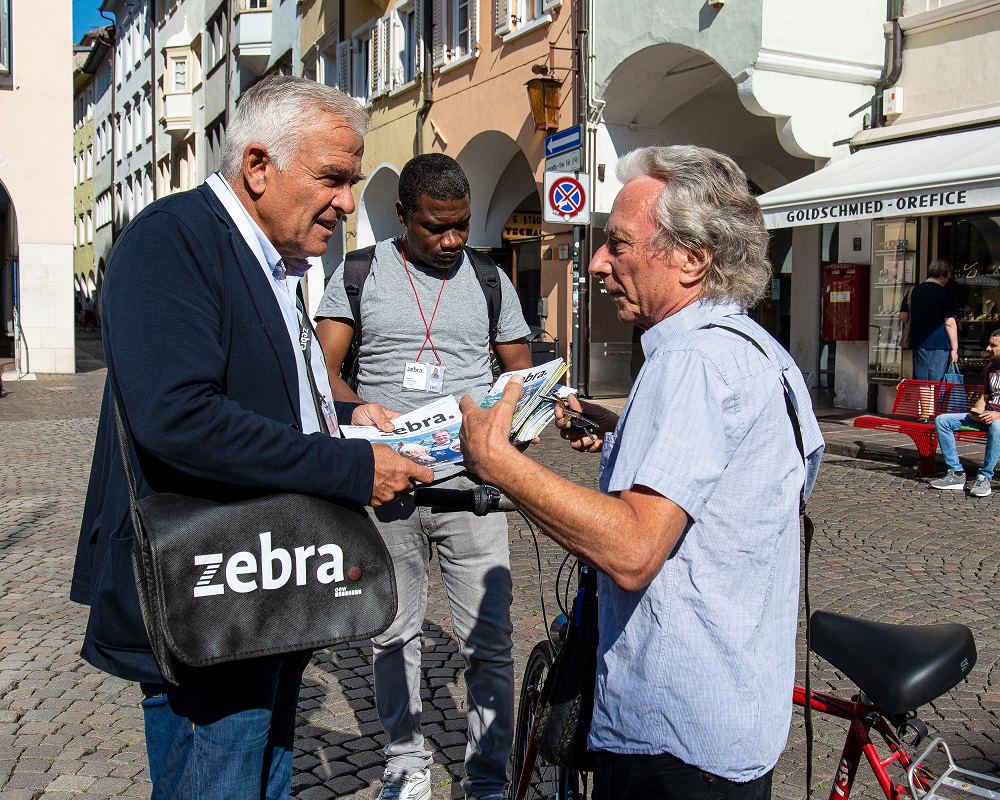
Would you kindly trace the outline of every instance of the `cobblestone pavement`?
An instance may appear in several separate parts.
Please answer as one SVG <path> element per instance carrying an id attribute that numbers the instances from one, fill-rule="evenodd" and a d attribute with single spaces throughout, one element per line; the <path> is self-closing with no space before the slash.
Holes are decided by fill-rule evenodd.
<path id="1" fill-rule="evenodd" d="M 75 376 L 40 376 L 36 382 L 6 382 L 0 405 L 0 793 L 2 800 L 64 800 L 83 793 L 87 798 L 149 797 L 138 687 L 98 672 L 77 658 L 86 610 L 67 601 L 68 588 L 104 375 L 93 338 L 81 347 L 83 372 Z M 947 736 L 962 767 L 995 773 L 1000 765 L 1000 688 L 997 577 L 1000 561 L 996 531 L 998 498 L 974 499 L 957 492 L 935 492 L 915 476 L 901 438 L 880 462 L 828 456 L 809 509 L 816 526 L 811 585 L 813 607 L 895 622 L 961 621 L 974 629 L 980 658 L 968 681 L 920 712 L 932 732 Z M 293 796 L 313 800 L 336 797 L 373 798 L 380 787 L 382 734 L 373 708 L 369 644 L 358 642 L 317 654 L 306 674 L 301 699 Z M 460 797 L 466 718 L 461 663 L 448 620 L 446 600 L 437 575 L 432 579 L 424 642 L 424 726 L 436 762 L 432 771 L 434 799 Z M 539 605 L 535 544 L 522 523 L 512 515 L 510 539 L 514 580 L 515 659 L 520 669 L 545 627 Z M 795 800 L 805 797 L 803 724 L 796 712 L 786 752 L 776 770 L 774 797 Z M 830 788 L 845 730 L 843 723 L 816 716 L 814 785 Z M 533 451 L 536 457 L 573 480 L 593 486 L 596 458 L 572 454 L 551 434 Z M 554 578 L 562 559 L 561 551 L 542 536 L 538 548 L 549 616 L 555 607 Z M 849 694 L 852 688 L 833 668 L 813 657 L 813 688 Z M 856 796 L 875 797 L 879 789 L 863 766 Z M 831 440 L 848 434 L 823 423 Z M 800 640 L 800 674 L 805 652 Z"/>

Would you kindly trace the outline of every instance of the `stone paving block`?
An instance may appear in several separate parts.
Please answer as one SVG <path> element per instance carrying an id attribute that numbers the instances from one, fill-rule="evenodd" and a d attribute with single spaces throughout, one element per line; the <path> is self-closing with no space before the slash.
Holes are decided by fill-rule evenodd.
<path id="1" fill-rule="evenodd" d="M 302 800 L 328 800 L 334 796 L 332 788 L 321 785 L 315 785 L 300 792 L 295 795 Z"/>
<path id="2" fill-rule="evenodd" d="M 324 781 L 344 775 L 354 774 L 358 771 L 358 767 L 346 760 L 340 761 L 321 763 L 313 767 L 310 772 L 321 780 Z"/>
<path id="3" fill-rule="evenodd" d="M 39 796 L 39 792 L 35 789 L 27 789 L 11 787 L 4 787 L 2 793 L 3 800 L 34 800 Z"/>
<path id="4" fill-rule="evenodd" d="M 41 790 L 52 780 L 52 776 L 37 772 L 21 772 L 15 771 L 10 777 L 5 786 L 4 791 L 15 789 L 34 789 Z"/>
<path id="5" fill-rule="evenodd" d="M 361 788 L 363 788 L 365 784 L 355 776 L 351 775 L 345 775 L 325 782 L 324 786 L 332 792 L 334 797 L 342 797 L 350 794 Z M 321 787 L 314 787 L 318 789 Z M 311 789 L 309 791 L 315 791 Z"/>
<path id="6" fill-rule="evenodd" d="M 54 780 L 45 787 L 45 792 L 85 792 L 96 783 L 97 779 L 92 777 L 77 775 L 62 775 Z"/>

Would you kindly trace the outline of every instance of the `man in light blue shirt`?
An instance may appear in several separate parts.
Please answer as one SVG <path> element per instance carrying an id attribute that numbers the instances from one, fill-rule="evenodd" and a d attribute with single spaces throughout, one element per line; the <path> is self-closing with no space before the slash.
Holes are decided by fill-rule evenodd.
<path id="1" fill-rule="evenodd" d="M 648 797 L 754 799 L 770 797 L 772 770 L 784 747 L 791 714 L 798 601 L 800 500 L 812 489 L 824 445 L 802 377 L 788 353 L 745 314 L 769 289 L 771 276 L 763 217 L 743 174 L 730 158 L 700 147 L 677 146 L 638 149 L 621 160 L 618 171 L 624 187 L 616 199 L 607 226 L 608 241 L 593 257 L 589 273 L 602 279 L 622 322 L 640 327 L 646 360 L 620 418 L 594 405 L 569 402 L 600 425 L 590 436 L 569 427 L 569 418 L 559 414 L 563 434 L 579 451 L 602 452 L 600 494 L 550 473 L 505 441 L 517 393 L 515 385 L 492 410 L 481 410 L 463 398 L 462 448 L 468 468 L 509 495 L 555 540 L 601 571 L 599 663 L 589 747 L 596 752 L 594 800 Z M 797 447 L 794 426 L 799 426 L 803 452 Z M 786 408 L 786 391 L 796 414 Z"/>

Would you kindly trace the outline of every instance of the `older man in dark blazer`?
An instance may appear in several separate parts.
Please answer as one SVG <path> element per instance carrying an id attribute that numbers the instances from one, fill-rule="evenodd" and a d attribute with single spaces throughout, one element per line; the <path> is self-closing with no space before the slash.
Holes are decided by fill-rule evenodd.
<path id="1" fill-rule="evenodd" d="M 367 117 L 354 101 L 334 89 L 296 78 L 269 78 L 244 93 L 228 130 L 222 170 L 197 189 L 151 203 L 124 231 L 110 256 L 102 297 L 103 333 L 108 375 L 70 597 L 91 607 L 82 656 L 103 671 L 141 683 L 153 798 L 287 798 L 290 791 L 293 734 L 298 692 L 308 652 L 184 671 L 180 688 L 165 684 L 154 660 L 140 612 L 129 553 L 133 533 L 126 480 L 113 421 L 113 397 L 117 400 L 134 448 L 133 458 L 139 497 L 169 491 L 221 502 L 285 491 L 376 506 L 433 477 L 431 472 L 383 446 L 337 437 L 338 424 L 385 424 L 387 411 L 379 406 L 333 403 L 320 347 L 300 348 L 304 325 L 295 290 L 310 257 L 322 255 L 337 224 L 355 208 L 351 188 L 359 178 Z"/>

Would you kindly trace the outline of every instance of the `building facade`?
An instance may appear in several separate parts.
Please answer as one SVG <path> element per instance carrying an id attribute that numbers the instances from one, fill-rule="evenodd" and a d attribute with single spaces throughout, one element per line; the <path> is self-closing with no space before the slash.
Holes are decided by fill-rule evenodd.
<path id="1" fill-rule="evenodd" d="M 93 305 L 96 297 L 96 282 L 94 250 L 94 171 L 95 162 L 94 77 L 83 69 L 89 56 L 92 44 L 98 34 L 96 31 L 87 34 L 79 44 L 74 47 L 73 98 L 74 256 L 74 300 L 77 324 L 84 324 L 84 311 L 90 311 L 86 318 L 88 324 L 97 323 Z"/>
<path id="2" fill-rule="evenodd" d="M 0 0 L 0 249 L 0 358 L 15 360 L 5 371 L 5 379 L 41 372 L 72 372 L 75 368 L 73 276 L 74 272 L 74 120 L 71 3 L 67 0 L 43 4 L 27 0 Z"/>
<path id="3" fill-rule="evenodd" d="M 958 314 L 960 364 L 974 381 L 986 361 L 983 350 L 991 332 L 1000 327 L 1000 190 L 1000 88 L 991 78 L 1000 47 L 1000 3 L 993 0 L 907 0 L 889 3 L 889 19 L 882 26 L 887 52 L 885 73 L 866 112 L 869 124 L 850 139 L 851 153 L 808 176 L 771 191 L 760 198 L 771 229 L 793 231 L 795 264 L 816 262 L 815 252 L 829 251 L 828 260 L 855 265 L 865 291 L 850 303 L 863 323 L 846 327 L 836 342 L 836 405 L 888 411 L 899 379 L 913 375 L 910 351 L 900 348 L 899 306 L 908 289 L 925 279 L 929 262 L 939 257 L 951 261 L 956 273 L 950 285 Z M 837 318 L 848 301 L 842 294 L 836 303 L 823 301 L 828 318 Z"/>

